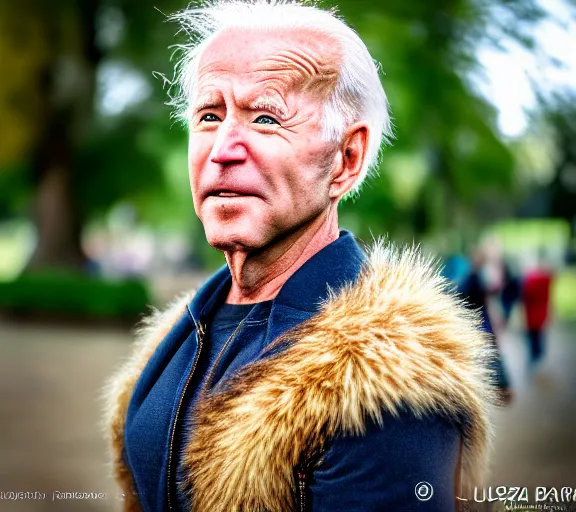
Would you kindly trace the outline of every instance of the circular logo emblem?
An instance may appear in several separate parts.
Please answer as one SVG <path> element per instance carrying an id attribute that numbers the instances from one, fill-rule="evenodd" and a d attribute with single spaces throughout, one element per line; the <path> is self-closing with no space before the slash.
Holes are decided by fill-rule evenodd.
<path id="1" fill-rule="evenodd" d="M 433 488 L 431 484 L 427 482 L 423 481 L 418 483 L 415 487 L 415 495 L 419 501 L 426 501 L 430 500 L 433 495 Z"/>

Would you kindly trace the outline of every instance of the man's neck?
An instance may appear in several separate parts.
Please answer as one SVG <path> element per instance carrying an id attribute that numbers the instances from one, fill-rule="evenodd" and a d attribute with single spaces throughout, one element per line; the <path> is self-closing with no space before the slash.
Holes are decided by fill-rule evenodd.
<path id="1" fill-rule="evenodd" d="M 309 259 L 315 254 L 338 238 L 339 234 L 336 208 L 330 208 L 326 214 L 321 216 L 299 230 L 282 239 L 271 244 L 263 250 L 255 254 L 239 251 L 231 252 L 225 254 L 228 265 L 232 275 L 232 285 L 225 303 L 238 304 L 261 302 L 275 298 L 286 281 Z"/>

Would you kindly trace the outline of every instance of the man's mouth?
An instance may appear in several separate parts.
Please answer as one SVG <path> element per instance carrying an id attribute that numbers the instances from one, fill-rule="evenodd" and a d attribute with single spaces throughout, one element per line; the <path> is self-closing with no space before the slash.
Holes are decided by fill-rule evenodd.
<path id="1" fill-rule="evenodd" d="M 209 192 L 208 197 L 235 198 L 236 197 L 249 197 L 254 195 L 255 194 L 234 191 L 228 190 L 216 190 L 210 193 Z"/>
<path id="2" fill-rule="evenodd" d="M 242 195 L 244 195 L 234 192 L 224 191 L 220 191 L 215 194 L 218 197 L 238 197 Z"/>

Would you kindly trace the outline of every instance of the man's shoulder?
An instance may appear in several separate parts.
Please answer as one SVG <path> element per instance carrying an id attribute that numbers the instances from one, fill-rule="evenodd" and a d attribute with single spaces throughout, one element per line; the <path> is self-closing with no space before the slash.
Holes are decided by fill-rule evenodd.
<path id="1" fill-rule="evenodd" d="M 135 338 L 131 354 L 128 358 L 117 371 L 109 383 L 122 381 L 126 378 L 140 373 L 152 355 L 184 314 L 188 305 L 194 296 L 193 292 L 188 292 L 178 296 L 169 303 L 167 307 L 162 310 L 153 308 L 150 313 L 143 318 L 134 330 Z"/>
<path id="2" fill-rule="evenodd" d="M 129 376 L 139 375 L 160 346 L 169 345 L 174 337 L 170 335 L 177 331 L 180 324 L 184 330 L 188 331 L 195 326 L 194 309 L 200 310 L 226 278 L 225 268 L 221 268 L 205 280 L 198 290 L 190 290 L 177 295 L 163 308 L 151 308 L 150 312 L 141 320 L 134 330 L 134 341 L 131 354 L 114 375 L 110 382 L 121 382 Z"/>
<path id="3" fill-rule="evenodd" d="M 399 425 L 399 433 L 410 424 L 413 432 L 426 428 L 430 436 L 433 431 L 441 437 L 446 433 L 455 431 L 454 424 L 463 435 L 467 453 L 472 453 L 478 468 L 467 467 L 467 475 L 480 472 L 481 461 L 490 437 L 488 414 L 494 401 L 494 390 L 490 384 L 488 363 L 490 354 L 478 315 L 466 308 L 447 281 L 442 277 L 433 258 L 424 256 L 417 247 L 400 248 L 389 243 L 377 242 L 368 253 L 367 261 L 356 282 L 331 298 L 316 321 L 317 331 L 325 330 L 325 337 L 333 340 L 323 352 L 330 352 L 340 372 L 329 371 L 333 381 L 324 379 L 322 386 L 338 386 L 338 380 L 347 382 L 341 413 L 341 425 L 348 433 L 365 432 L 366 423 L 357 420 L 366 416 L 379 424 L 383 421 Z M 376 429 L 372 437 L 376 439 L 380 435 Z"/>
<path id="4" fill-rule="evenodd" d="M 145 317 L 135 329 L 135 346 L 137 350 L 142 351 L 154 350 L 162 341 L 186 311 L 188 305 L 196 294 L 192 291 L 177 295 L 164 309 L 152 309 L 151 313 Z"/>
<path id="5" fill-rule="evenodd" d="M 123 436 L 124 424 L 129 402 L 137 381 L 149 360 L 174 326 L 182 316 L 191 297 L 189 293 L 176 298 L 164 311 L 153 310 L 151 314 L 144 318 L 136 329 L 136 338 L 130 355 L 126 358 L 106 381 L 103 387 L 101 395 L 103 410 L 103 424 L 108 429 L 107 433 L 117 460 L 116 464 L 121 464 L 120 460 L 123 443 Z"/>

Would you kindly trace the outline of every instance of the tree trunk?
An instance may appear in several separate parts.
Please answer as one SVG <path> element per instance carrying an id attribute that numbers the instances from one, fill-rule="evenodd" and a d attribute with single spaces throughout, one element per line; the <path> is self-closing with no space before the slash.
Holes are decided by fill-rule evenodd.
<path id="1" fill-rule="evenodd" d="M 37 232 L 37 245 L 28 266 L 28 270 L 36 270 L 46 268 L 64 268 L 80 270 L 84 267 L 85 259 L 81 246 L 81 233 L 80 224 L 73 200 L 70 181 L 71 167 L 69 163 L 54 161 L 43 162 L 43 167 L 40 171 L 41 176 L 38 186 L 35 202 L 35 221 Z"/>
<path id="2" fill-rule="evenodd" d="M 77 5 L 74 15 L 66 17 L 66 23 L 75 23 L 71 33 L 75 32 L 81 37 L 66 40 L 62 16 L 46 16 L 46 40 L 51 56 L 38 85 L 42 93 L 43 117 L 40 121 L 42 131 L 33 160 L 33 170 L 36 186 L 36 195 L 34 203 L 34 218 L 37 234 L 37 245 L 26 270 L 35 270 L 49 268 L 63 268 L 82 271 L 86 261 L 81 245 L 82 217 L 74 195 L 74 157 L 92 119 L 96 71 L 101 55 L 95 45 L 95 19 L 98 0 L 88 0 Z"/>

